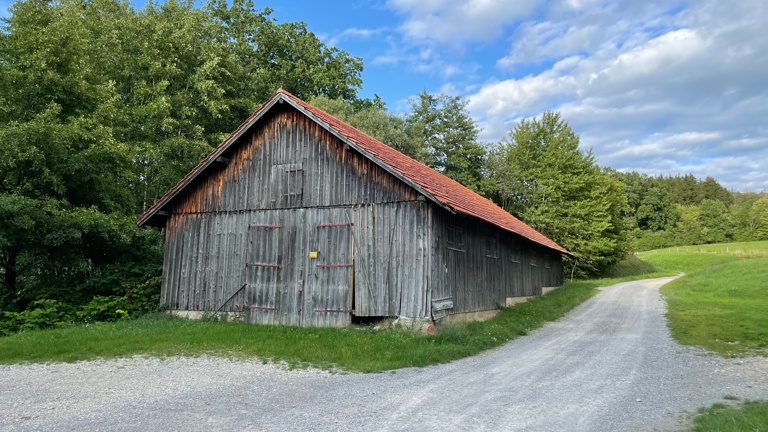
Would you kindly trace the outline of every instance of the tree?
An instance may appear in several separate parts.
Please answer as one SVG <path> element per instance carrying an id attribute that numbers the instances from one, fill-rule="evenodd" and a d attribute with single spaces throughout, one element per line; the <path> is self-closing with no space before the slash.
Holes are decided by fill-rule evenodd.
<path id="1" fill-rule="evenodd" d="M 675 208 L 666 190 L 658 186 L 653 186 L 646 193 L 642 200 L 637 212 L 638 227 L 642 230 L 657 231 L 661 231 L 674 226 L 677 219 Z"/>
<path id="2" fill-rule="evenodd" d="M 726 206 L 722 201 L 710 199 L 704 199 L 699 206 L 702 240 L 706 243 L 720 243 L 732 239 L 733 227 L 731 214 Z"/>
<path id="3" fill-rule="evenodd" d="M 676 226 L 675 233 L 675 242 L 680 245 L 691 245 L 703 243 L 702 236 L 702 230 L 700 220 L 700 211 L 698 206 L 692 205 L 681 205 L 677 204 L 677 212 L 679 216 Z"/>
<path id="4" fill-rule="evenodd" d="M 707 176 L 705 180 L 701 182 L 699 186 L 703 200 L 714 200 L 722 202 L 723 204 L 727 206 L 733 203 L 733 197 L 731 193 L 721 185 L 711 176 Z"/>
<path id="5" fill-rule="evenodd" d="M 487 152 L 477 141 L 480 130 L 465 108 L 467 104 L 458 97 L 443 95 L 431 95 L 424 90 L 418 97 L 410 100 L 411 111 L 405 118 L 407 132 L 412 139 L 425 145 L 427 150 L 427 164 L 438 171 L 475 191 L 481 191 L 484 177 L 484 169 Z"/>
<path id="6" fill-rule="evenodd" d="M 71 303 L 86 302 L 94 295 L 117 293 L 112 275 L 147 278 L 146 268 L 157 268 L 161 238 L 157 231 L 139 231 L 134 224 L 135 216 L 169 188 L 280 86 L 304 98 L 320 94 L 353 102 L 361 84 L 362 60 L 324 44 L 301 23 L 276 23 L 269 9 L 257 11 L 250 0 L 212 1 L 198 10 L 191 1 L 169 0 L 161 4 L 150 2 L 139 12 L 122 0 L 21 0 L 14 3 L 0 30 L 0 216 L 5 222 L 0 228 L 0 308 L 21 308 L 38 299 L 60 299 Z"/>
<path id="7" fill-rule="evenodd" d="M 756 240 L 756 230 L 760 216 L 759 206 L 757 211 L 753 211 L 753 207 L 755 203 L 762 198 L 768 197 L 767 193 L 758 194 L 753 192 L 733 193 L 735 203 L 731 208 L 731 212 L 733 216 L 734 230 L 734 239 L 738 241 L 747 241 Z"/>
<path id="8" fill-rule="evenodd" d="M 423 163 L 428 162 L 428 155 L 424 143 L 409 135 L 406 131 L 405 120 L 400 116 L 386 111 L 384 103 L 377 97 L 373 100 L 356 101 L 351 103 L 338 99 L 331 99 L 323 95 L 310 100 L 311 104 L 323 110 L 404 154 Z"/>
<path id="9" fill-rule="evenodd" d="M 673 204 L 688 205 L 698 205 L 703 198 L 702 193 L 698 179 L 693 174 L 687 174 L 683 176 L 665 177 L 658 177 L 658 186 L 665 189 L 669 196 L 669 198 Z"/>
<path id="10" fill-rule="evenodd" d="M 540 119 L 522 120 L 500 144 L 491 159 L 491 176 L 495 183 L 496 195 L 506 209 L 575 254 L 577 270 L 582 274 L 596 273 L 623 258 L 628 250 L 628 241 L 622 215 L 628 207 L 623 184 L 598 167 L 590 151 L 582 152 L 579 148 L 579 138 L 557 112 L 545 112 Z"/>
<path id="11" fill-rule="evenodd" d="M 763 197 L 754 202 L 751 210 L 752 218 L 755 222 L 754 237 L 755 240 L 768 240 L 768 198 Z"/>

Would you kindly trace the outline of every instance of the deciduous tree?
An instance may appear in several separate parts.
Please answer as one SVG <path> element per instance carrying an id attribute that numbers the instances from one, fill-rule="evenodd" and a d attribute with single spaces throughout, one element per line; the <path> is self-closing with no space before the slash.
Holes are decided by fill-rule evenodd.
<path id="1" fill-rule="evenodd" d="M 590 151 L 583 152 L 579 148 L 579 138 L 557 112 L 546 112 L 541 117 L 521 121 L 500 144 L 492 159 L 492 177 L 495 181 L 496 193 L 504 207 L 538 230 L 575 254 L 577 270 L 583 273 L 595 273 L 623 258 L 629 248 L 622 213 L 628 208 L 623 184 L 598 167 Z"/>

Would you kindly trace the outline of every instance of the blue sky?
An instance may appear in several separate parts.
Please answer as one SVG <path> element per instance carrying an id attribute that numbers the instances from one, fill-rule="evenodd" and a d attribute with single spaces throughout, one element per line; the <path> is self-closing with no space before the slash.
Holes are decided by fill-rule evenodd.
<path id="1" fill-rule="evenodd" d="M 599 165 L 651 174 L 693 174 L 701 178 L 711 175 L 727 187 L 738 190 L 768 191 L 768 33 L 764 30 L 768 15 L 768 3 L 763 0 L 714 0 L 646 2 L 631 0 L 525 0 L 361 0 L 348 2 L 293 0 L 277 2 L 256 1 L 257 7 L 271 7 L 278 21 L 302 21 L 325 42 L 362 58 L 365 63 L 363 96 L 380 95 L 392 111 L 401 112 L 407 109 L 407 100 L 423 90 L 461 96 L 469 102 L 469 111 L 482 128 L 481 138 L 490 143 L 498 142 L 520 119 L 539 115 L 546 110 L 558 110 L 580 137 L 582 149 L 592 149 Z M 10 1 L 0 0 L 0 8 L 5 9 Z"/>

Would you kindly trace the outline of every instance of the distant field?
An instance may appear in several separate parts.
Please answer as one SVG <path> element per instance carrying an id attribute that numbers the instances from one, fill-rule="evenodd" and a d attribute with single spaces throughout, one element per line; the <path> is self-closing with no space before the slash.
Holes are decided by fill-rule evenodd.
<path id="1" fill-rule="evenodd" d="M 662 273 L 684 272 L 688 275 L 663 287 L 661 292 L 669 306 L 668 316 L 670 329 L 677 340 L 684 344 L 700 346 L 725 356 L 734 356 L 751 354 L 768 355 L 768 241 L 757 242 L 720 244 L 661 249 L 638 254 L 640 258 L 653 264 Z"/>
<path id="2" fill-rule="evenodd" d="M 702 245 L 673 247 L 655 250 L 642 253 L 639 256 L 647 256 L 668 253 L 693 252 L 735 256 L 738 257 L 768 257 L 768 241 L 756 241 L 754 242 L 741 242 L 725 243 Z"/>

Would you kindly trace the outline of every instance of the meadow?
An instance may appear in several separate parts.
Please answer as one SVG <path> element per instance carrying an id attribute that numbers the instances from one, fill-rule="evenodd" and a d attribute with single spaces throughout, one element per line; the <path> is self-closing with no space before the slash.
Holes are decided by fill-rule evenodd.
<path id="1" fill-rule="evenodd" d="M 668 324 L 673 335 L 680 343 L 701 347 L 723 356 L 768 355 L 768 241 L 744 243 L 732 243 L 662 249 L 639 254 L 639 258 L 651 264 L 661 273 L 686 272 L 685 276 L 662 287 L 661 292 L 668 305 Z"/>

